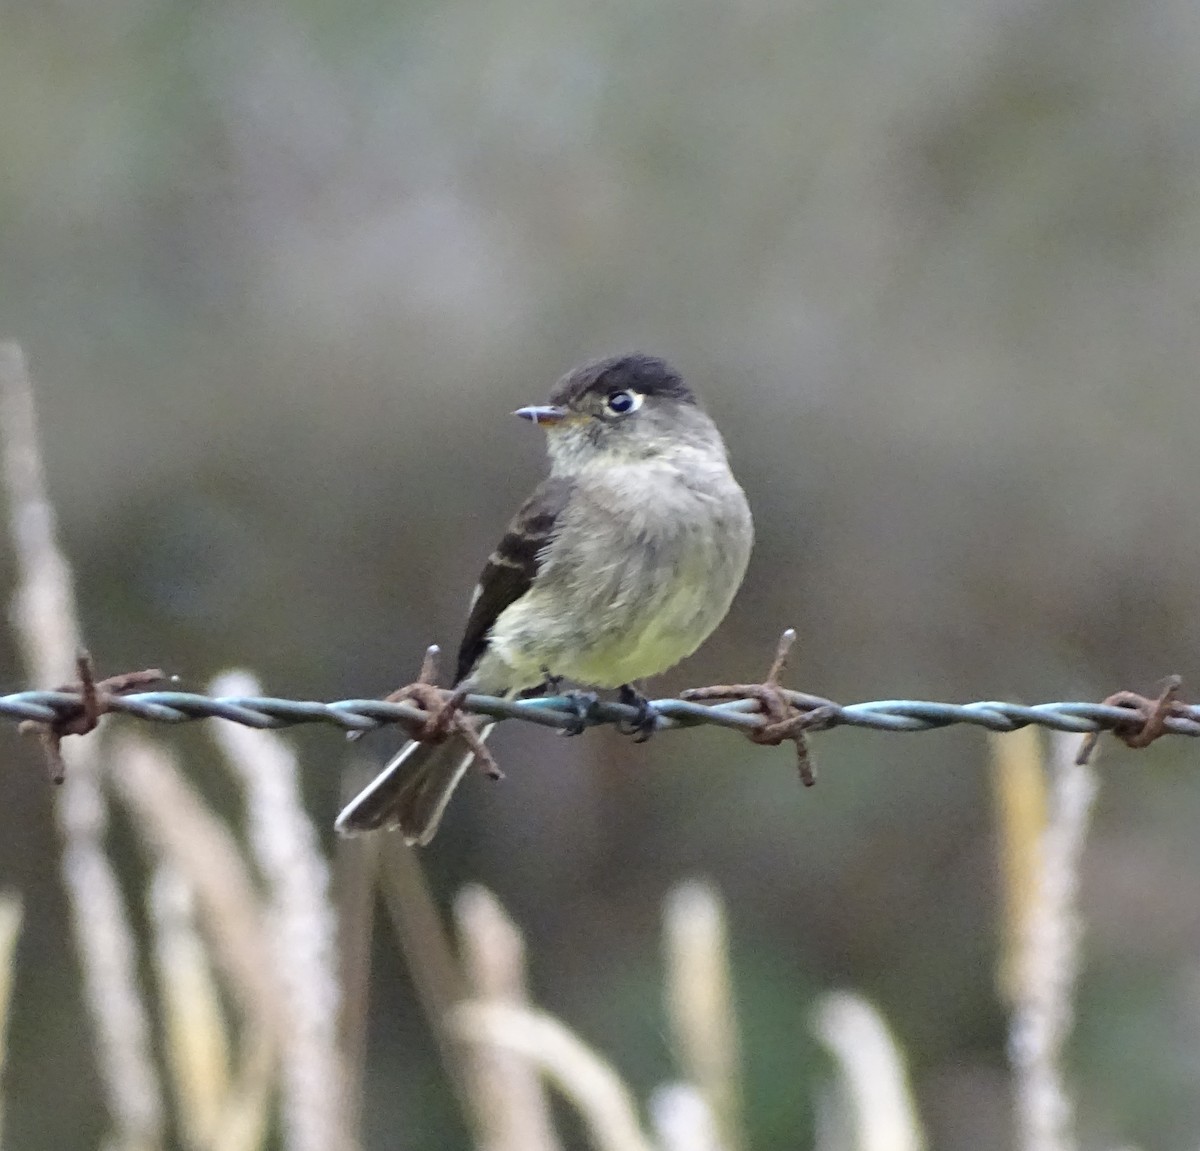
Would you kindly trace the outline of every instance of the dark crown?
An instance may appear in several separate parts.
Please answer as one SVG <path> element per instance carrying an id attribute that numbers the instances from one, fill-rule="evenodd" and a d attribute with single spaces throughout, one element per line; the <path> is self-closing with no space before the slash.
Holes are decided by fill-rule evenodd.
<path id="1" fill-rule="evenodd" d="M 552 404 L 568 405 L 589 392 L 607 394 L 622 390 L 634 391 L 649 397 L 665 397 L 692 404 L 696 402 L 695 395 L 674 369 L 660 358 L 641 353 L 629 353 L 590 361 L 573 369 L 556 384 L 549 397 Z"/>

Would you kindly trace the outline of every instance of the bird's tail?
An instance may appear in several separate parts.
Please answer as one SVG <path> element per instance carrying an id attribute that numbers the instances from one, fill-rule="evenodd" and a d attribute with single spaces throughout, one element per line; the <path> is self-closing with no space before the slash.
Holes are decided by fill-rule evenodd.
<path id="1" fill-rule="evenodd" d="M 468 744 L 459 736 L 452 735 L 443 742 L 434 744 L 411 741 L 404 745 L 370 784 L 345 806 L 335 822 L 336 830 L 343 835 L 352 835 L 383 828 L 399 828 L 408 844 L 426 845 L 433 837 L 452 793 L 474 758 Z M 488 724 L 478 732 L 484 739 L 493 725 Z"/>

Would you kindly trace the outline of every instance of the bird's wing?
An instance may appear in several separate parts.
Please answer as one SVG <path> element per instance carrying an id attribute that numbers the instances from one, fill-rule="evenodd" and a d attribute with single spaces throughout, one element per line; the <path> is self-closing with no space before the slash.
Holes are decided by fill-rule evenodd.
<path id="1" fill-rule="evenodd" d="M 499 544 L 488 559 L 474 593 L 471 609 L 459 650 L 455 682 L 460 682 L 470 674 L 487 648 L 490 630 L 501 613 L 528 590 L 537 575 L 546 548 L 556 534 L 561 514 L 568 503 L 573 485 L 570 480 L 548 476 L 538 487 L 514 517 Z"/>

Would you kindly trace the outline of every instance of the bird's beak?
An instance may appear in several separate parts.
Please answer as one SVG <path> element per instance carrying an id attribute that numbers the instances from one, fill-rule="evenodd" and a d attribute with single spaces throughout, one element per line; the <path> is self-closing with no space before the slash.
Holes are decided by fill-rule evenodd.
<path id="1" fill-rule="evenodd" d="M 567 417 L 568 412 L 565 408 L 554 405 L 542 405 L 538 406 L 529 406 L 518 409 L 512 414 L 530 421 L 536 425 L 552 426 L 560 423 Z"/>

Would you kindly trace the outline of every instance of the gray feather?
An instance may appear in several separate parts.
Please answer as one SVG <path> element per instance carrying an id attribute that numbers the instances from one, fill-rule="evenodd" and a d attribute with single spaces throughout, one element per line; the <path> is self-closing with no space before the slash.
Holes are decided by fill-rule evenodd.
<path id="1" fill-rule="evenodd" d="M 407 844 L 425 845 L 433 838 L 450 797 L 474 758 L 466 742 L 459 737 L 452 737 L 439 744 L 409 742 L 392 758 L 378 776 L 343 809 L 334 826 L 341 835 L 353 835 L 384 828 L 401 830 Z M 491 724 L 480 731 L 481 738 L 486 738 Z"/>
<path id="2" fill-rule="evenodd" d="M 528 591 L 537 575 L 547 548 L 556 534 L 560 515 L 568 504 L 573 484 L 569 480 L 553 477 L 542 482 L 518 512 L 485 565 L 472 600 L 471 609 L 458 654 L 455 683 L 460 683 L 472 672 L 487 648 L 490 630 L 502 612 Z"/>

